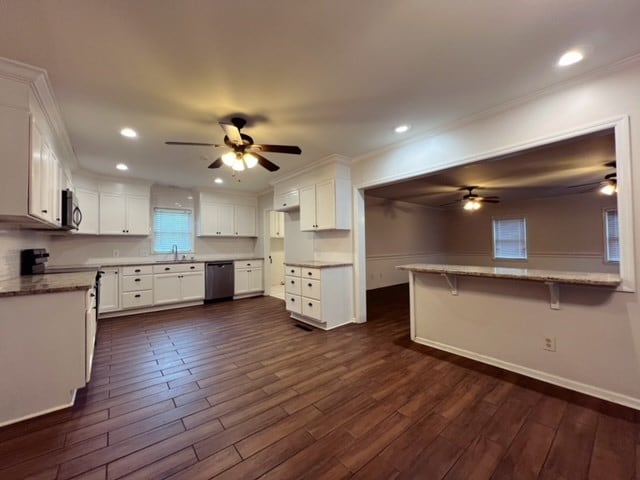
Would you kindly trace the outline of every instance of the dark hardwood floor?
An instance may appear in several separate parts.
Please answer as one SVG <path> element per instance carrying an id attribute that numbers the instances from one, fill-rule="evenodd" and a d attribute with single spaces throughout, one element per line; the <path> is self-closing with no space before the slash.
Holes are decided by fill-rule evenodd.
<path id="1" fill-rule="evenodd" d="M 374 291 L 369 296 L 370 323 L 345 327 L 331 332 L 301 330 L 287 315 L 280 300 L 265 297 L 145 315 L 100 321 L 92 383 L 78 394 L 75 407 L 0 429 L 0 479 L 161 479 L 339 479 L 343 478 L 496 479 L 631 479 L 640 477 L 640 435 L 637 412 L 409 342 L 408 337 L 408 291 L 404 286 Z"/>

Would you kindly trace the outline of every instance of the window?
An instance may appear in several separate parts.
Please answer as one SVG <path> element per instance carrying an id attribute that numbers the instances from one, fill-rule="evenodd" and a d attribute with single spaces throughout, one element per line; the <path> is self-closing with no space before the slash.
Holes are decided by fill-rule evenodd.
<path id="1" fill-rule="evenodd" d="M 493 219 L 494 259 L 527 259 L 526 236 L 526 221 L 523 217 L 513 219 Z"/>
<path id="2" fill-rule="evenodd" d="M 618 263 L 620 259 L 619 231 L 618 224 L 618 216 L 617 209 L 605 209 L 604 212 L 605 247 L 605 254 L 606 262 Z"/>
<path id="3" fill-rule="evenodd" d="M 155 208 L 153 218 L 154 249 L 154 253 L 171 253 L 173 245 L 177 245 L 179 253 L 188 253 L 193 252 L 193 228 L 192 211 L 185 209 L 175 209 Z"/>

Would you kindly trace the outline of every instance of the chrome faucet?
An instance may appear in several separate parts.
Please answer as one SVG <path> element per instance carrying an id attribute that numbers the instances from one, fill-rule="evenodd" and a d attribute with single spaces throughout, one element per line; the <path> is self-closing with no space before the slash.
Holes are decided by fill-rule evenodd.
<path id="1" fill-rule="evenodd" d="M 178 248 L 177 244 L 173 244 L 172 247 L 172 252 L 174 257 L 173 260 L 176 261 L 178 260 Z"/>

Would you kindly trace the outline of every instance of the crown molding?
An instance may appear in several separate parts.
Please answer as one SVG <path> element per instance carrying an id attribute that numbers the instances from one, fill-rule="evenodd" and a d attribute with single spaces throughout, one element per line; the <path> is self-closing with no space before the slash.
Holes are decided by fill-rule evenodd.
<path id="1" fill-rule="evenodd" d="M 350 167 L 352 163 L 352 159 L 341 154 L 333 153 L 317 161 L 288 173 L 279 176 L 268 184 L 273 187 L 284 182 L 303 174 L 311 172 L 323 166 L 331 164 L 339 164 Z"/>

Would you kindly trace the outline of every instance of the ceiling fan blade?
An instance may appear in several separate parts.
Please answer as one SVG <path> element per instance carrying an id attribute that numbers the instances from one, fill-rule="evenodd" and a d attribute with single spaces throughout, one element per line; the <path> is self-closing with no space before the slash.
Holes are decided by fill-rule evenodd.
<path id="1" fill-rule="evenodd" d="M 221 167 L 223 165 L 223 161 L 220 157 L 215 160 L 215 161 L 211 163 L 208 167 L 209 168 L 213 169 Z"/>
<path id="2" fill-rule="evenodd" d="M 595 181 L 597 182 L 592 182 L 583 184 L 573 185 L 568 186 L 567 188 L 576 188 L 588 186 L 594 185 L 602 183 L 602 181 Z"/>
<path id="3" fill-rule="evenodd" d="M 498 199 L 486 199 L 486 198 L 482 200 L 484 204 L 485 203 L 500 203 L 500 200 Z"/>
<path id="4" fill-rule="evenodd" d="M 258 163 L 263 167 L 271 172 L 279 170 L 280 167 L 267 159 L 264 157 L 252 151 L 251 155 L 253 155 L 258 159 Z"/>
<path id="5" fill-rule="evenodd" d="M 264 152 L 280 153 L 289 154 L 301 154 L 301 149 L 297 146 L 275 145 L 267 145 L 255 144 L 251 146 L 251 150 L 258 150 Z"/>
<path id="6" fill-rule="evenodd" d="M 190 142 L 170 141 L 166 141 L 165 144 L 170 145 L 176 145 L 197 146 L 203 146 L 220 147 L 225 145 L 214 144 L 208 143 Z"/>
<path id="7" fill-rule="evenodd" d="M 230 142 L 236 145 L 240 145 L 243 143 L 241 135 L 239 129 L 235 125 L 221 122 L 220 125 L 224 131 Z"/>
<path id="8" fill-rule="evenodd" d="M 501 197 L 497 196 L 482 196 L 478 198 L 481 198 L 485 200 L 491 200 L 498 199 Z"/>

